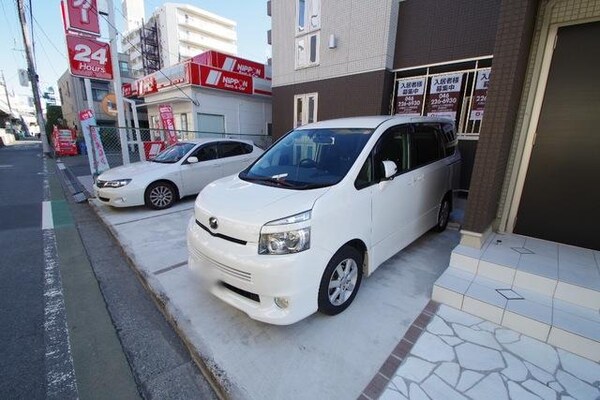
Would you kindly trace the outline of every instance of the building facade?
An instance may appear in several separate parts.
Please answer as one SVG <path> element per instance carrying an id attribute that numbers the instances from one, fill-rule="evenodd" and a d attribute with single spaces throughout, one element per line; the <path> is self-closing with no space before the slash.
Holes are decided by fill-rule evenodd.
<path id="1" fill-rule="evenodd" d="M 171 66 L 208 50 L 214 50 L 233 55 L 237 55 L 237 26 L 236 22 L 187 4 L 165 3 L 156 10 L 152 15 L 140 28 L 125 32 L 122 42 L 123 52 L 130 56 L 130 66 L 133 76 L 137 78 L 147 75 L 159 69 Z"/>
<path id="2" fill-rule="evenodd" d="M 59 96 L 64 120 L 66 125 L 71 128 L 75 127 L 80 131 L 79 111 L 89 108 L 83 78 L 72 76 L 68 70 L 58 79 Z M 107 111 L 106 107 L 102 103 L 106 96 L 114 93 L 112 82 L 92 79 L 91 83 L 95 117 L 98 125 L 105 126 L 117 126 L 116 109 Z M 128 57 L 124 54 L 119 54 L 119 66 L 121 74 L 121 78 L 124 83 L 133 82 L 128 66 Z M 141 115 L 139 119 L 145 119 Z"/>

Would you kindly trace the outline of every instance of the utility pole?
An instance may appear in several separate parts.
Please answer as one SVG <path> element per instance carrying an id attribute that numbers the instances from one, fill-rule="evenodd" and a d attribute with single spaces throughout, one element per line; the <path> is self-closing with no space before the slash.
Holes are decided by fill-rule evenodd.
<path id="1" fill-rule="evenodd" d="M 11 107 L 9 95 L 5 79 L 3 71 L 1 71 L 2 81 L 4 86 L 7 103 L 9 110 L 10 114 L 11 114 L 10 118 L 12 118 L 12 109 Z"/>
<path id="2" fill-rule="evenodd" d="M 26 56 L 28 67 L 28 73 L 32 88 L 34 103 L 36 110 L 37 119 L 44 153 L 49 154 L 50 150 L 46 136 L 45 123 L 40 99 L 37 73 L 34 66 L 30 40 L 26 22 L 25 11 L 23 0 L 17 0 L 17 3 L 21 28 Z"/>

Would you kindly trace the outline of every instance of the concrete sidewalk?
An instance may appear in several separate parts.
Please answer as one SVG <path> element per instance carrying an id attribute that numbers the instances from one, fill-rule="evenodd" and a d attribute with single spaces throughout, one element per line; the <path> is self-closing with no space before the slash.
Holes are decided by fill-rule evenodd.
<path id="1" fill-rule="evenodd" d="M 429 233 L 382 265 L 372 276 L 364 280 L 361 289 L 352 306 L 342 314 L 332 317 L 316 314 L 292 326 L 272 326 L 255 321 L 204 291 L 187 268 L 186 226 L 193 213 L 193 199 L 187 199 L 167 210 L 156 212 L 144 208 L 116 209 L 105 206 L 96 200 L 91 200 L 91 204 L 116 237 L 150 289 L 164 306 L 164 310 L 178 328 L 182 336 L 196 353 L 203 368 L 214 376 L 229 397 L 249 399 L 276 398 L 301 399 L 313 398 L 346 399 L 358 397 L 373 375 L 397 344 L 428 301 L 434 282 L 447 266 L 451 250 L 458 242 L 458 231 L 450 230 L 440 234 Z"/>

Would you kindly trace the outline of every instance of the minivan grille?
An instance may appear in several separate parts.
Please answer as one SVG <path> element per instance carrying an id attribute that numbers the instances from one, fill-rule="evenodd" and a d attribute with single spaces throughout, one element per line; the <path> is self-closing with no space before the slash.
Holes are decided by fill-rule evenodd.
<path id="1" fill-rule="evenodd" d="M 252 274 L 220 263 L 203 255 L 197 250 L 190 246 L 190 250 L 196 258 L 205 260 L 209 262 L 216 268 L 225 274 L 231 277 L 239 279 L 243 281 L 251 283 L 252 281 Z"/>
<path id="2" fill-rule="evenodd" d="M 205 226 L 197 220 L 196 219 L 196 224 L 199 226 L 211 235 L 211 236 L 220 238 L 238 244 L 242 245 L 246 245 L 248 241 L 245 241 L 225 235 L 219 233 L 215 233 L 211 231 L 208 227 Z"/>

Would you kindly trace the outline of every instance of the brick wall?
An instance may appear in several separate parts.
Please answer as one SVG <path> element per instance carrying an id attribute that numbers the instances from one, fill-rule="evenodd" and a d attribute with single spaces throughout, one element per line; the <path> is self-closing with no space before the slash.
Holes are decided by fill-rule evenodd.
<path id="1" fill-rule="evenodd" d="M 482 125 L 470 188 L 470 192 L 465 216 L 464 229 L 476 232 L 484 232 L 495 218 L 501 192 L 521 98 L 538 4 L 538 0 L 503 0 L 500 7 L 494 50 L 493 72 L 490 83 L 486 105 L 486 113 Z"/>

